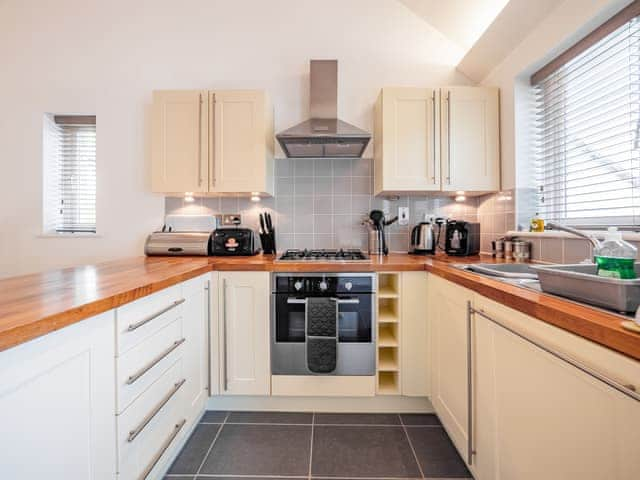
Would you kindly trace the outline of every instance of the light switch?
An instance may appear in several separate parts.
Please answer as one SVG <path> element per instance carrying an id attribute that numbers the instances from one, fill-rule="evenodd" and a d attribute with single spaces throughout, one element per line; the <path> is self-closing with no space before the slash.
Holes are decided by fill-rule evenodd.
<path id="1" fill-rule="evenodd" d="M 399 207 L 398 210 L 398 214 L 399 224 L 402 225 L 408 225 L 409 221 L 409 207 Z"/>

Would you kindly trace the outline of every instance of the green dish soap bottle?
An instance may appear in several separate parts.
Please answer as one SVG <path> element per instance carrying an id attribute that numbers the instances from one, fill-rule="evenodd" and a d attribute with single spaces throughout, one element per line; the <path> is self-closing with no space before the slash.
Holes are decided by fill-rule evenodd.
<path id="1" fill-rule="evenodd" d="M 621 279 L 636 279 L 635 264 L 637 253 L 637 249 L 632 245 L 622 239 L 622 233 L 615 227 L 609 227 L 604 240 L 594 252 L 594 256 L 597 267 L 597 272 L 598 276 Z"/>

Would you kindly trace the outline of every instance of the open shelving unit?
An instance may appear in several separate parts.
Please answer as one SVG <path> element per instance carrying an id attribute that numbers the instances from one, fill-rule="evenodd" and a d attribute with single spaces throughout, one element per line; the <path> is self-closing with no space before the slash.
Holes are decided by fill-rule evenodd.
<path id="1" fill-rule="evenodd" d="M 377 301 L 378 317 L 377 388 L 378 395 L 400 395 L 400 330 L 401 326 L 400 319 L 400 288 L 401 280 L 400 273 L 378 273 L 378 292 Z"/>

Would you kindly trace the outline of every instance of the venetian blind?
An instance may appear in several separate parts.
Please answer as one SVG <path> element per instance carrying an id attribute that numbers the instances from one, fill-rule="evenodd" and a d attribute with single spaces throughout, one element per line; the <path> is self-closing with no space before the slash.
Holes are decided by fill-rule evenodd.
<path id="1" fill-rule="evenodd" d="M 48 189 L 50 190 L 46 196 L 50 204 L 51 212 L 48 216 L 48 230 L 62 233 L 96 233 L 96 127 L 95 116 L 54 116 L 48 127 L 48 178 Z"/>
<path id="2" fill-rule="evenodd" d="M 536 179 L 539 190 L 539 205 L 543 218 L 580 226 L 617 225 L 640 225 L 640 21 L 635 17 L 615 29 L 534 85 L 535 107 L 535 131 Z"/>

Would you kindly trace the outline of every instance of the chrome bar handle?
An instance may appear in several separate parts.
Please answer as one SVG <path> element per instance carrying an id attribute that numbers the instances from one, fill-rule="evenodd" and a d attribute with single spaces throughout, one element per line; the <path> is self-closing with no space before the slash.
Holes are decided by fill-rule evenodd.
<path id="1" fill-rule="evenodd" d="M 133 442 L 135 439 L 161 410 L 186 382 L 186 379 L 182 379 L 182 380 L 174 384 L 173 388 L 169 391 L 153 409 L 149 414 L 144 417 L 142 421 L 137 427 L 130 431 L 127 438 L 127 442 Z"/>
<path id="2" fill-rule="evenodd" d="M 467 314 L 466 318 L 467 340 L 467 423 L 467 461 L 468 465 L 472 465 L 473 459 L 475 452 L 473 448 L 473 412 L 474 408 L 473 401 L 473 366 L 472 361 L 473 357 L 472 353 L 472 320 L 473 308 L 470 301 L 467 301 Z"/>
<path id="3" fill-rule="evenodd" d="M 131 324 L 127 327 L 127 331 L 130 332 L 134 331 L 139 328 L 158 317 L 167 312 L 180 305 L 185 302 L 184 298 L 174 301 L 171 305 L 170 305 L 153 314 L 138 322 Z"/>
<path id="4" fill-rule="evenodd" d="M 223 389 L 226 393 L 228 386 L 227 356 L 227 349 L 228 351 L 227 342 L 227 304 L 226 300 L 227 290 L 227 286 L 226 279 L 223 279 L 223 339 L 224 346 L 223 363 Z"/>
<path id="5" fill-rule="evenodd" d="M 146 373 L 154 367 L 187 340 L 183 337 L 182 339 L 176 341 L 166 350 L 155 358 L 145 366 L 132 375 L 127 378 L 126 384 L 130 385 L 134 383 Z"/>
<path id="6" fill-rule="evenodd" d="M 472 312 L 488 320 L 525 341 L 557 358 L 567 363 L 595 379 L 605 384 L 633 400 L 640 402 L 640 394 L 636 392 L 636 387 L 633 385 L 624 385 L 594 370 L 569 356 L 554 349 L 546 346 L 539 342 L 529 338 L 523 334 L 497 320 L 491 317 L 481 309 L 472 309 Z"/>
<path id="7" fill-rule="evenodd" d="M 433 133 L 433 143 L 432 147 L 433 153 L 433 172 L 432 181 L 435 185 L 436 181 L 436 172 L 437 168 L 436 150 L 435 146 L 436 142 L 436 93 L 435 88 L 432 93 L 432 119 L 433 123 L 432 127 Z"/>
<path id="8" fill-rule="evenodd" d="M 306 300 L 305 299 L 293 298 L 288 298 L 287 300 L 287 304 L 306 304 Z"/>
<path id="9" fill-rule="evenodd" d="M 448 89 L 446 98 L 447 106 L 447 174 L 446 181 L 447 179 L 447 184 L 451 184 L 451 122 L 450 118 L 451 114 L 450 97 L 451 92 Z"/>
<path id="10" fill-rule="evenodd" d="M 333 300 L 338 304 L 359 304 L 360 302 L 361 301 L 357 298 L 351 299 L 346 299 L 330 298 Z M 306 304 L 306 299 L 294 298 L 288 298 L 287 301 L 288 304 Z"/>
<path id="11" fill-rule="evenodd" d="M 142 473 L 138 478 L 138 480 L 146 480 L 157 464 L 165 452 L 169 447 L 177 436 L 180 431 L 186 423 L 186 419 L 184 419 L 175 425 L 173 430 L 170 435 L 161 446 L 159 451 L 155 454 L 152 460 Z"/>
<path id="12" fill-rule="evenodd" d="M 203 100 L 202 93 L 199 93 L 198 112 L 198 127 L 199 125 L 198 132 L 198 186 L 201 186 L 203 178 L 202 177 L 202 108 Z"/>
<path id="13" fill-rule="evenodd" d="M 216 99 L 215 94 L 210 94 L 209 116 L 210 129 L 208 137 L 209 137 L 209 164 L 211 179 L 211 186 L 214 187 L 216 183 L 215 164 L 215 117 Z"/>

